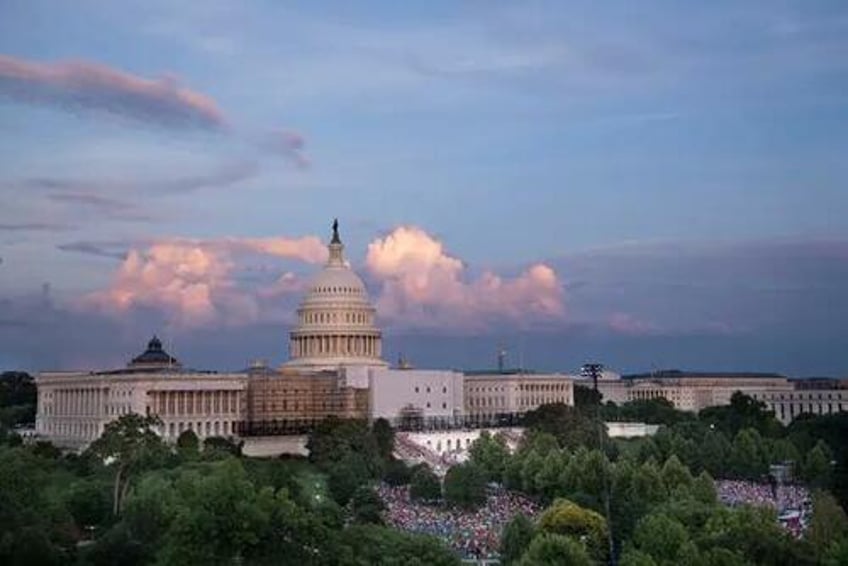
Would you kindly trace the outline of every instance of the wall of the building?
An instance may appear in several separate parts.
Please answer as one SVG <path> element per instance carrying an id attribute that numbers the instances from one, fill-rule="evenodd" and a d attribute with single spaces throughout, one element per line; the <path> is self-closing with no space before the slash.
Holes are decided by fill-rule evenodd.
<path id="1" fill-rule="evenodd" d="M 802 414 L 825 415 L 848 411 L 848 390 L 838 389 L 825 390 L 821 389 L 808 389 L 802 390 L 793 389 L 784 391 L 767 391 L 753 392 L 752 396 L 756 399 L 765 403 L 770 410 L 774 411 L 776 418 L 784 424 L 788 424 Z"/>
<path id="2" fill-rule="evenodd" d="M 367 418 L 367 397 L 347 386 L 337 373 L 324 372 L 320 373 L 292 372 L 270 372 L 251 374 L 248 383 L 247 433 L 256 434 L 268 434 L 307 424 L 333 416 L 341 418 Z"/>
<path id="3" fill-rule="evenodd" d="M 100 436 L 106 424 L 126 414 L 158 415 L 163 424 L 157 430 L 167 441 L 173 441 L 185 430 L 193 430 L 199 437 L 235 435 L 240 422 L 245 419 L 246 399 L 246 374 L 238 374 L 164 373 L 112 373 L 106 374 L 84 373 L 42 373 L 35 378 L 38 392 L 36 426 L 38 435 L 62 447 L 77 449 L 83 448 Z"/>
<path id="4" fill-rule="evenodd" d="M 463 415 L 463 395 L 462 374 L 455 371 L 403 369 L 371 369 L 369 373 L 369 411 L 371 419 L 384 418 L 393 423 L 399 423 L 403 413 L 411 409 L 417 411 L 426 422 L 439 421 L 452 422 Z"/>
<path id="5" fill-rule="evenodd" d="M 559 403 L 570 405 L 574 404 L 573 378 L 562 374 L 494 374 L 490 375 L 466 375 L 464 380 L 465 402 L 465 414 L 471 417 L 494 417 L 498 415 L 519 415 L 535 409 L 544 404 Z"/>

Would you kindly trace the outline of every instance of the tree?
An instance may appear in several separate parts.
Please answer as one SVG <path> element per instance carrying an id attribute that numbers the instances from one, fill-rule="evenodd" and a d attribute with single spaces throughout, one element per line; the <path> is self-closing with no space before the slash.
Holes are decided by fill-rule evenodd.
<path id="1" fill-rule="evenodd" d="M 682 464 L 676 455 L 671 455 L 664 464 L 661 472 L 665 486 L 669 493 L 673 493 L 677 488 L 688 488 L 692 485 L 693 479 L 691 473 L 687 467 Z"/>
<path id="2" fill-rule="evenodd" d="M 717 501 L 717 496 L 714 479 L 710 476 L 708 472 L 704 471 L 693 480 L 691 491 L 691 495 L 695 500 L 705 504 L 713 504 Z"/>
<path id="3" fill-rule="evenodd" d="M 677 521 L 663 514 L 651 514 L 640 520 L 634 532 L 633 543 L 636 548 L 650 556 L 659 563 L 671 563 L 677 560 L 682 549 L 689 541 L 689 536 L 684 526 Z"/>
<path id="4" fill-rule="evenodd" d="M 549 533 L 568 536 L 584 541 L 589 553 L 597 560 L 604 560 L 608 553 L 608 537 L 606 520 L 599 513 L 579 506 L 571 501 L 563 499 L 558 499 L 547 509 L 543 513 L 538 522 L 540 530 Z"/>
<path id="5" fill-rule="evenodd" d="M 371 433 L 376 444 L 377 452 L 383 460 L 388 461 L 392 459 L 394 448 L 394 439 L 395 433 L 388 420 L 381 418 L 377 418 L 372 425 Z"/>
<path id="6" fill-rule="evenodd" d="M 488 431 L 482 431 L 479 438 L 472 443 L 469 452 L 469 459 L 485 473 L 488 481 L 500 483 L 504 481 L 504 473 L 506 464 L 510 458 L 510 454 L 503 437 L 499 435 L 492 436 Z"/>
<path id="7" fill-rule="evenodd" d="M 583 411 L 592 411 L 601 404 L 602 395 L 593 388 L 580 385 L 574 385 L 574 406 Z"/>
<path id="8" fill-rule="evenodd" d="M 501 536 L 500 548 L 501 562 L 506 565 L 517 563 L 526 550 L 529 546 L 536 533 L 536 529 L 532 521 L 522 514 L 513 517 L 505 527 Z"/>
<path id="9" fill-rule="evenodd" d="M 25 372 L 15 371 L 8 371 L 0 374 L 0 433 L 6 428 L 11 428 L 19 424 L 26 424 L 35 422 L 37 393 L 34 381 L 31 375 Z"/>
<path id="10" fill-rule="evenodd" d="M 152 428 L 161 425 L 161 421 L 156 416 L 143 416 L 135 414 L 129 414 L 107 424 L 102 435 L 89 446 L 89 452 L 114 468 L 115 472 L 113 490 L 113 514 L 119 515 L 122 501 L 126 495 L 133 475 L 145 467 L 163 457 L 166 450 L 160 438 Z"/>
<path id="11" fill-rule="evenodd" d="M 830 449 L 823 440 L 819 440 L 816 444 L 807 454 L 803 462 L 802 473 L 803 477 L 811 484 L 817 487 L 823 488 L 829 486 L 831 477 L 832 469 L 831 463 L 832 459 L 832 453 Z"/>
<path id="12" fill-rule="evenodd" d="M 783 428 L 779 421 L 775 419 L 773 412 L 768 410 L 766 404 L 738 391 L 733 394 L 729 405 L 706 408 L 699 413 L 699 418 L 706 423 L 720 430 L 730 437 L 734 437 L 742 430 L 748 428 L 754 429 L 763 436 L 772 437 L 779 436 Z"/>
<path id="13" fill-rule="evenodd" d="M 341 551 L 334 561 L 343 566 L 361 566 L 365 565 L 384 566 L 459 566 L 461 561 L 435 538 L 408 534 L 374 525 L 353 525 L 341 533 Z"/>
<path id="14" fill-rule="evenodd" d="M 663 397 L 656 397 L 658 398 L 637 400 L 631 401 L 624 404 L 619 408 L 619 416 L 621 420 L 639 422 L 644 422 L 650 424 L 658 424 L 670 426 L 689 419 L 694 418 L 692 414 L 677 410 L 672 402 Z"/>
<path id="15" fill-rule="evenodd" d="M 524 420 L 525 426 L 536 431 L 550 433 L 556 438 L 560 446 L 572 450 L 582 447 L 599 448 L 606 445 L 608 439 L 604 423 L 599 418 L 587 416 L 573 407 L 560 403 L 541 405 L 538 409 L 526 413 Z"/>
<path id="16" fill-rule="evenodd" d="M 806 536 L 812 547 L 822 554 L 833 545 L 842 541 L 848 541 L 848 517 L 833 496 L 826 492 L 816 491 L 813 495 L 813 513 Z"/>
<path id="17" fill-rule="evenodd" d="M 381 514 L 385 507 L 381 499 L 374 489 L 368 486 L 360 486 L 355 492 L 351 499 L 352 515 L 355 522 L 359 523 L 382 524 L 383 520 Z"/>
<path id="18" fill-rule="evenodd" d="M 441 498 L 441 483 L 430 467 L 425 464 L 420 464 L 413 469 L 410 485 L 410 497 L 414 500 L 420 500 L 426 502 L 433 502 Z"/>
<path id="19" fill-rule="evenodd" d="M 28 447 L 9 448 L 0 446 L 0 565 L 59 564 L 67 561 L 67 554 L 73 547 L 73 542 L 68 535 L 74 528 L 72 518 L 63 505 L 63 498 L 55 498 L 54 494 L 64 486 L 55 460 L 43 458 Z"/>
<path id="20" fill-rule="evenodd" d="M 726 477 L 729 456 L 731 449 L 731 445 L 724 433 L 719 430 L 711 429 L 704 435 L 703 441 L 700 447 L 700 458 L 703 468 L 709 472 L 712 476 L 722 478 Z"/>
<path id="21" fill-rule="evenodd" d="M 228 458 L 233 456 L 237 457 L 241 455 L 243 441 L 238 442 L 221 436 L 212 436 L 204 439 L 203 444 L 203 455 L 205 459 L 217 459 Z"/>
<path id="22" fill-rule="evenodd" d="M 81 528 L 95 527 L 106 524 L 109 520 L 111 512 L 111 504 L 108 494 L 108 489 L 103 489 L 101 482 L 89 479 L 81 479 L 71 483 L 65 495 L 65 503 L 77 526 Z"/>
<path id="23" fill-rule="evenodd" d="M 579 542 L 570 537 L 548 533 L 542 533 L 534 538 L 519 563 L 522 566 L 592 566 L 593 562 L 584 546 Z"/>
<path id="24" fill-rule="evenodd" d="M 332 463 L 344 460 L 350 452 L 358 454 L 367 465 L 370 477 L 376 478 L 380 476 L 382 471 L 382 461 L 376 440 L 368 426 L 367 422 L 360 420 L 329 418 L 323 421 L 310 432 L 306 447 L 309 451 L 309 460 L 325 471 Z"/>
<path id="25" fill-rule="evenodd" d="M 484 472 L 473 463 L 467 462 L 451 467 L 447 472 L 444 482 L 444 498 L 448 504 L 467 509 L 477 508 L 486 501 L 486 478 Z"/>
<path id="26" fill-rule="evenodd" d="M 845 566 L 848 562 L 848 539 L 844 539 L 830 545 L 825 551 L 822 563 L 825 566 Z"/>
<path id="27" fill-rule="evenodd" d="M 409 484 L 412 474 L 411 470 L 402 460 L 391 458 L 386 464 L 383 476 L 383 480 L 390 485 L 397 486 Z"/>
<path id="28" fill-rule="evenodd" d="M 795 542 L 778 524 L 774 511 L 766 509 L 746 506 L 736 508 L 714 507 L 711 515 L 700 532 L 699 544 L 704 548 L 724 548 L 743 557 L 747 563 L 798 566 L 814 563 L 814 557 Z"/>
<path id="29" fill-rule="evenodd" d="M 729 472 L 735 477 L 751 480 L 757 480 L 766 474 L 768 470 L 768 462 L 762 438 L 758 431 L 752 428 L 747 428 L 739 431 L 734 440 L 730 451 L 729 462 Z"/>
<path id="30" fill-rule="evenodd" d="M 331 496 L 340 505 L 345 506 L 359 487 L 365 485 L 371 478 L 368 465 L 363 455 L 355 452 L 347 452 L 341 460 L 328 464 L 326 471 L 328 475 L 328 485 Z"/>
<path id="31" fill-rule="evenodd" d="M 197 435 L 192 430 L 188 429 L 182 432 L 179 436 L 176 443 L 178 453 L 183 459 L 190 460 L 196 459 L 199 454 L 199 441 Z"/>

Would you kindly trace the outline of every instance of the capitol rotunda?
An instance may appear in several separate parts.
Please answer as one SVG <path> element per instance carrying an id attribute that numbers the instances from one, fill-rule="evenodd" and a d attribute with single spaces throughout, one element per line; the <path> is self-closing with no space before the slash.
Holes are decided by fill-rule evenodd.
<path id="1" fill-rule="evenodd" d="M 307 288 L 307 292 L 297 312 L 297 324 L 290 333 L 289 348 L 290 360 L 282 367 L 310 370 L 331 370 L 352 366 L 384 368 L 389 365 L 381 359 L 382 350 L 381 332 L 375 323 L 376 312 L 370 301 L 364 283 L 344 259 L 344 247 L 338 234 L 338 222 L 334 220 L 332 238 L 328 246 L 329 258 L 323 270 L 314 277 Z"/>

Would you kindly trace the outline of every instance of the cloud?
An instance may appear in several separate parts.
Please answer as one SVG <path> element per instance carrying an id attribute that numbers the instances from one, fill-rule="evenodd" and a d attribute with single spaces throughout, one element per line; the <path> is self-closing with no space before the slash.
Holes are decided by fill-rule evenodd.
<path id="1" fill-rule="evenodd" d="M 172 76 L 149 79 L 88 61 L 66 61 L 51 63 L 36 62 L 0 54 L 0 95 L 21 102 L 59 107 L 71 111 L 86 110 L 102 112 L 143 123 L 178 129 L 222 129 L 227 125 L 223 114 L 211 97 L 184 87 Z"/>
<path id="2" fill-rule="evenodd" d="M 83 299 L 80 306 L 110 313 L 123 314 L 130 310 L 149 308 L 167 313 L 170 323 L 178 327 L 195 328 L 210 324 L 237 325 L 253 323 L 266 318 L 269 312 L 278 312 L 263 305 L 263 300 L 277 298 L 283 293 L 297 288 L 292 275 L 273 282 L 267 288 L 253 289 L 240 286 L 235 277 L 239 262 L 245 255 L 258 254 L 313 263 L 321 262 L 326 256 L 326 250 L 318 238 L 313 237 L 297 238 L 233 238 L 214 240 L 167 239 L 154 242 L 143 249 L 135 248 L 129 250 L 108 288 L 90 294 Z"/>
<path id="3" fill-rule="evenodd" d="M 256 176 L 260 167 L 253 161 L 227 161 L 213 166 L 204 172 L 180 176 L 143 178 L 132 180 L 108 177 L 96 179 L 45 177 L 33 177 L 0 181 L 0 188 L 6 188 L 11 191 L 51 191 L 46 198 L 59 203 L 91 207 L 115 213 L 121 211 L 128 215 L 132 215 L 129 209 L 135 209 L 135 213 L 141 216 L 136 205 L 113 197 L 114 193 L 135 193 L 148 197 L 151 192 L 161 194 L 180 194 L 212 189 L 231 187 Z"/>
<path id="4" fill-rule="evenodd" d="M 252 162 L 233 162 L 221 166 L 210 173 L 184 177 L 171 180 L 166 180 L 153 183 L 155 187 L 163 192 L 178 193 L 184 193 L 197 191 L 205 189 L 220 188 L 232 186 L 255 176 L 258 171 L 258 166 Z"/>
<path id="5" fill-rule="evenodd" d="M 11 232 L 37 231 L 56 232 L 71 230 L 75 228 L 74 226 L 60 223 L 42 222 L 27 222 L 23 223 L 0 223 L 0 232 L 4 231 Z"/>
<path id="6" fill-rule="evenodd" d="M 609 320 L 609 327 L 612 331 L 620 334 L 633 335 L 650 335 L 658 333 L 658 328 L 653 324 L 639 319 L 628 313 L 617 312 L 612 314 Z"/>
<path id="7" fill-rule="evenodd" d="M 153 216 L 145 212 L 134 204 L 113 198 L 91 193 L 71 192 L 67 193 L 54 193 L 47 196 L 49 200 L 65 205 L 95 210 L 100 218 L 106 217 L 110 219 L 128 221 L 138 221 L 147 222 L 153 220 Z"/>
<path id="8" fill-rule="evenodd" d="M 78 241 L 57 245 L 57 249 L 68 252 L 73 252 L 108 258 L 124 260 L 127 256 L 129 247 L 129 243 L 120 241 L 106 242 Z"/>
<path id="9" fill-rule="evenodd" d="M 462 261 L 446 252 L 442 243 L 421 229 L 413 226 L 401 226 L 385 237 L 374 240 L 367 248 L 366 269 L 383 284 L 376 300 L 377 311 L 383 318 L 400 325 L 424 327 L 448 326 L 469 329 L 484 329 L 495 321 L 508 321 L 513 324 L 524 325 L 562 320 L 564 316 L 564 296 L 562 283 L 554 270 L 545 264 L 534 264 L 515 277 L 509 279 L 486 270 L 476 279 L 469 279 Z"/>
<path id="10" fill-rule="evenodd" d="M 260 145 L 265 149 L 273 153 L 281 156 L 301 170 L 310 168 L 311 160 L 305 155 L 304 150 L 306 143 L 304 136 L 298 132 L 290 130 L 284 130 L 275 132 L 267 136 Z"/>

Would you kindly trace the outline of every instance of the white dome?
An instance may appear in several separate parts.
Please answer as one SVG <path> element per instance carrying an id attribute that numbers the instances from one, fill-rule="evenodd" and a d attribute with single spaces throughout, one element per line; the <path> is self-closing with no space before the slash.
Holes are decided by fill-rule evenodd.
<path id="1" fill-rule="evenodd" d="M 311 280 L 303 304 L 319 301 L 336 301 L 356 303 L 368 302 L 368 296 L 366 288 L 360 277 L 348 266 L 332 266 L 328 265 Z"/>
<path id="2" fill-rule="evenodd" d="M 309 284 L 307 292 L 297 312 L 298 319 L 296 327 L 291 331 L 289 348 L 291 360 L 285 366 L 312 369 L 331 369 L 343 366 L 388 366 L 381 359 L 381 333 L 375 324 L 375 310 L 371 304 L 364 283 L 344 260 L 343 251 L 344 247 L 338 235 L 336 222 L 329 247 L 329 259 L 323 270 L 316 275 Z"/>

